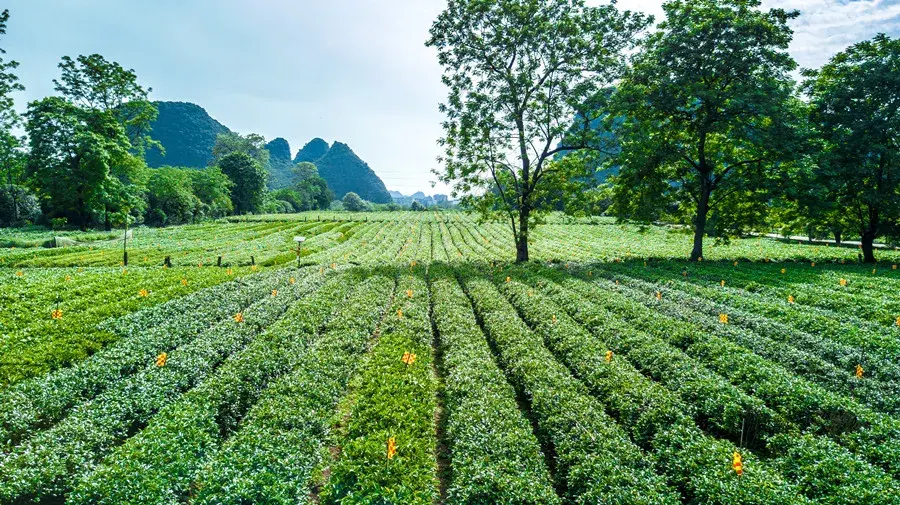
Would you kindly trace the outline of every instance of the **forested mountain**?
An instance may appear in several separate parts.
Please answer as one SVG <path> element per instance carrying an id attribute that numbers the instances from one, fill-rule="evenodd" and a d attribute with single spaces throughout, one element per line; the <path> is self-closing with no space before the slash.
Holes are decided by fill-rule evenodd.
<path id="1" fill-rule="evenodd" d="M 320 138 L 314 138 L 300 149 L 294 159 L 294 163 L 307 162 L 314 162 L 323 157 L 329 151 L 329 146 L 327 142 Z"/>
<path id="2" fill-rule="evenodd" d="M 199 105 L 186 102 L 162 102 L 154 102 L 158 109 L 158 117 L 151 125 L 151 137 L 161 143 L 165 149 L 165 156 L 156 148 L 149 149 L 146 154 L 146 161 L 149 167 L 177 166 L 201 168 L 206 167 L 212 156 L 212 150 L 218 134 L 229 132 L 229 129 L 214 119 Z"/>
<path id="3" fill-rule="evenodd" d="M 320 174 L 339 200 L 350 190 L 360 195 L 363 199 L 378 203 L 391 203 L 391 197 L 382 181 L 346 144 L 336 142 L 331 146 L 322 138 L 314 138 L 300 149 L 292 161 L 290 144 L 284 138 L 278 137 L 264 145 L 269 152 L 269 188 L 274 190 L 289 186 L 293 178 L 292 168 L 297 163 L 306 161 L 316 163 Z M 152 123 L 151 137 L 161 143 L 165 150 L 164 157 L 157 148 L 148 150 L 146 158 L 150 167 L 175 166 L 202 168 L 207 166 L 212 157 L 212 150 L 218 134 L 229 132 L 228 128 L 214 119 L 200 106 L 185 102 L 156 102 L 159 112 L 157 120 Z"/>
<path id="4" fill-rule="evenodd" d="M 291 150 L 288 142 L 285 138 L 278 137 L 267 143 L 265 147 L 270 152 L 269 163 L 269 169 L 270 177 L 268 185 L 270 189 L 278 189 L 286 187 L 290 185 L 292 181 L 293 175 L 292 169 L 294 164 L 291 159 Z"/>
<path id="5" fill-rule="evenodd" d="M 330 189 L 335 193 L 335 197 L 339 199 L 349 192 L 357 193 L 361 198 L 376 203 L 390 203 L 392 199 L 383 182 L 366 163 L 355 154 L 347 144 L 336 141 L 322 157 L 311 161 L 318 167 L 319 173 L 327 182 Z M 319 139 L 315 139 L 298 152 L 298 158 L 316 152 L 309 148 L 320 149 L 321 144 Z"/>

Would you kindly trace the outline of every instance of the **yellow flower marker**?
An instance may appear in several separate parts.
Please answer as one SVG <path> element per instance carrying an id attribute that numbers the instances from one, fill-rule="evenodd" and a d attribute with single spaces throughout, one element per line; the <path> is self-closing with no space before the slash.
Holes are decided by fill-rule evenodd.
<path id="1" fill-rule="evenodd" d="M 657 301 L 661 301 L 662 295 L 661 291 L 657 291 L 656 293 L 656 297 Z"/>
<path id="2" fill-rule="evenodd" d="M 619 285 L 620 284 L 618 279 L 616 279 L 615 282 L 616 285 Z"/>
<path id="3" fill-rule="evenodd" d="M 858 364 L 855 371 L 855 375 L 857 379 L 861 379 L 863 375 L 864 371 L 860 364 Z"/>
<path id="4" fill-rule="evenodd" d="M 613 351 L 609 350 L 606 353 L 606 359 L 607 363 L 610 363 L 613 355 Z"/>
<path id="5" fill-rule="evenodd" d="M 793 295 L 789 295 L 788 297 L 788 301 L 790 304 L 794 304 L 795 303 L 795 299 Z"/>
<path id="6" fill-rule="evenodd" d="M 226 272 L 228 274 L 226 275 L 232 276 L 233 274 L 233 270 L 230 268 L 228 268 Z"/>
<path id="7" fill-rule="evenodd" d="M 738 262 L 736 261 L 734 261 L 733 264 L 734 267 L 737 267 L 738 266 Z"/>
<path id="8" fill-rule="evenodd" d="M 781 269 L 781 274 L 785 274 L 786 273 L 786 269 L 784 268 Z"/>
<path id="9" fill-rule="evenodd" d="M 412 365 L 415 362 L 416 358 L 416 354 L 408 352 L 404 352 L 403 357 L 402 355 L 401 361 L 407 365 L 408 366 Z"/>
<path id="10" fill-rule="evenodd" d="M 723 287 L 725 286 L 725 280 L 721 280 L 720 282 L 720 286 Z"/>
<path id="11" fill-rule="evenodd" d="M 22 277 L 24 276 L 24 272 L 22 271 L 17 271 L 15 275 L 18 277 Z"/>
<path id="12" fill-rule="evenodd" d="M 186 278 L 182 278 L 181 281 L 182 286 L 187 286 L 188 284 L 188 282 Z"/>
<path id="13" fill-rule="evenodd" d="M 156 360 L 156 366 L 158 367 L 162 367 L 166 365 L 167 359 L 167 353 L 164 352 L 159 355 L 158 356 Z"/>
<path id="14" fill-rule="evenodd" d="M 251 267 L 251 271 L 255 271 L 254 272 L 258 270 L 258 266 L 256 265 L 252 265 Z"/>
<path id="15" fill-rule="evenodd" d="M 411 262 L 411 267 L 415 267 L 417 264 L 418 263 L 414 260 L 412 261 Z"/>
<path id="16" fill-rule="evenodd" d="M 813 261 L 812 263 L 811 261 L 811 267 L 815 267 L 816 265 L 817 264 Z"/>
<path id="17" fill-rule="evenodd" d="M 892 266 L 892 270 L 897 270 L 897 264 L 893 264 Z"/>
<path id="18" fill-rule="evenodd" d="M 145 289 L 141 289 L 138 294 L 141 297 L 147 297 L 149 294 L 149 292 Z"/>
<path id="19" fill-rule="evenodd" d="M 243 323 L 244 321 L 244 317 L 242 312 L 240 312 L 234 315 L 234 321 L 238 323 Z"/>
<path id="20" fill-rule="evenodd" d="M 873 275 L 876 274 L 876 269 L 873 268 L 872 273 Z"/>
<path id="21" fill-rule="evenodd" d="M 896 324 L 899 328 L 900 326 L 900 316 L 898 316 L 896 320 Z"/>
<path id="22" fill-rule="evenodd" d="M 555 313 L 552 317 L 552 323 L 555 324 L 557 323 L 557 319 Z"/>
<path id="23" fill-rule="evenodd" d="M 702 256 L 697 258 L 699 259 L 696 261 L 701 262 L 703 261 L 703 260 Z"/>
<path id="24" fill-rule="evenodd" d="M 413 293 L 412 289 L 407 289 L 407 293 L 406 291 L 407 297 L 411 299 L 413 297 Z"/>
<path id="25" fill-rule="evenodd" d="M 277 296 L 278 292 L 277 289 L 273 289 L 271 293 L 272 298 L 273 297 Z"/>
<path id="26" fill-rule="evenodd" d="M 289 279 L 289 283 L 293 285 L 294 283 L 295 285 L 296 281 L 294 277 L 292 277 Z"/>
<path id="27" fill-rule="evenodd" d="M 398 319 L 402 319 L 403 318 L 403 314 L 402 309 L 398 308 L 397 313 L 397 317 Z"/>
<path id="28" fill-rule="evenodd" d="M 589 271 L 588 275 L 591 276 L 592 276 L 592 271 Z"/>
<path id="29" fill-rule="evenodd" d="M 65 277 L 65 281 L 67 281 L 67 282 L 72 280 L 72 277 L 70 275 L 66 275 Z"/>
<path id="30" fill-rule="evenodd" d="M 390 437 L 387 442 L 387 457 L 390 461 L 397 453 L 395 439 L 394 437 Z"/>
<path id="31" fill-rule="evenodd" d="M 840 286 L 845 287 L 847 286 L 847 280 L 843 278 L 842 277 L 839 281 Z"/>
<path id="32" fill-rule="evenodd" d="M 743 469 L 742 458 L 739 452 L 735 451 L 733 457 L 732 467 L 736 473 L 740 477 L 743 473 Z"/>
<path id="33" fill-rule="evenodd" d="M 728 324 L 729 321 L 728 316 L 728 315 L 723 313 L 719 315 L 719 319 L 720 323 L 724 324 Z"/>
<path id="34" fill-rule="evenodd" d="M 59 309 L 54 309 L 51 313 L 51 318 L 54 320 L 58 320 L 62 319 L 62 311 Z"/>
<path id="35" fill-rule="evenodd" d="M 533 296 L 533 290 L 529 289 L 528 293 L 526 294 L 530 297 Z M 900 321 L 900 317 L 898 317 L 898 321 Z M 898 325 L 900 325 L 900 322 L 898 322 Z"/>
<path id="36" fill-rule="evenodd" d="M 333 269 L 336 269 L 336 263 L 333 262 L 331 265 L 332 270 Z"/>
<path id="37" fill-rule="evenodd" d="M 512 280 L 511 279 L 508 275 L 505 280 L 506 283 L 508 283 Z"/>

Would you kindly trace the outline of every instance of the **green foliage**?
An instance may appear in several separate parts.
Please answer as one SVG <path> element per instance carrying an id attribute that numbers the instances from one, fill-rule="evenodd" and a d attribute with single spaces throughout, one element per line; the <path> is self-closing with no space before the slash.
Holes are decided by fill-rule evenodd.
<path id="1" fill-rule="evenodd" d="M 291 184 L 293 164 L 291 160 L 291 155 L 289 143 L 284 139 L 279 137 L 271 141 L 265 145 L 265 149 L 269 152 L 269 162 L 267 168 L 269 172 L 269 188 L 274 190 L 287 187 Z"/>
<path id="2" fill-rule="evenodd" d="M 36 196 L 25 187 L 12 185 L 4 185 L 0 187 L 0 227 L 11 226 L 18 226 L 25 222 L 36 223 L 41 217 L 41 208 Z"/>
<path id="3" fill-rule="evenodd" d="M 801 104 L 792 95 L 793 84 L 787 74 L 797 66 L 786 51 L 793 34 L 787 23 L 800 13 L 775 9 L 760 12 L 758 0 L 704 0 L 697 2 L 674 0 L 665 3 L 666 20 L 647 38 L 613 96 L 606 127 L 617 131 L 622 151 L 613 161 L 622 168 L 614 181 L 613 212 L 620 217 L 653 220 L 677 208 L 676 215 L 690 216 L 695 235 L 691 259 L 700 259 L 709 212 L 715 212 L 712 224 L 720 232 L 739 231 L 759 222 L 766 189 L 773 184 L 786 162 L 794 158 L 802 145 L 797 124 L 803 113 Z"/>
<path id="4" fill-rule="evenodd" d="M 808 70 L 803 73 L 807 78 L 803 86 L 810 99 L 812 121 L 823 144 L 817 160 L 818 164 L 810 176 L 813 184 L 831 205 L 826 208 L 830 223 L 848 222 L 862 238 L 865 261 L 875 262 L 872 243 L 876 237 L 894 228 L 900 219 L 900 118 L 896 113 L 897 103 L 900 98 L 900 40 L 881 34 L 869 41 L 860 42 L 837 54 L 818 71 Z"/>
<path id="5" fill-rule="evenodd" d="M 46 205 L 50 217 L 70 217 L 84 229 L 95 215 L 107 216 L 110 211 L 140 207 L 143 201 L 141 195 L 146 175 L 144 163 L 129 152 L 131 145 L 122 126 L 113 112 L 83 109 L 61 97 L 49 97 L 29 104 L 26 129 L 30 143 L 30 152 L 26 167 L 26 179 Z"/>
<path id="6" fill-rule="evenodd" d="M 317 167 L 313 164 L 308 162 L 300 162 L 295 165 L 293 169 L 293 184 L 292 189 L 301 196 L 302 204 L 296 210 L 301 211 L 323 209 L 327 209 L 331 202 L 335 196 L 324 179 L 319 175 Z"/>
<path id="7" fill-rule="evenodd" d="M 232 181 L 231 192 L 231 200 L 234 206 L 234 212 L 238 214 L 253 213 L 258 211 L 263 203 L 266 191 L 267 175 L 262 165 L 248 154 L 244 152 L 232 152 L 223 156 L 218 162 L 219 169 Z"/>
<path id="8" fill-rule="evenodd" d="M 224 174 L 218 166 L 211 166 L 201 170 L 192 170 L 188 172 L 192 183 L 192 192 L 201 203 L 200 210 L 203 215 L 215 218 L 221 217 L 232 212 L 233 206 L 230 196 L 234 184 L 228 176 Z"/>
<path id="9" fill-rule="evenodd" d="M 152 225 L 163 226 L 169 224 L 176 225 L 192 221 L 196 214 L 199 202 L 194 195 L 192 189 L 192 180 L 187 170 L 167 167 L 152 170 L 147 186 L 148 202 L 148 216 L 146 222 Z M 158 217 L 162 217 L 162 221 L 157 221 Z"/>
<path id="10" fill-rule="evenodd" d="M 368 208 L 367 202 L 363 200 L 360 196 L 353 192 L 349 192 L 344 195 L 342 201 L 343 209 L 347 211 L 354 212 L 359 212 L 367 210 Z"/>
<path id="11" fill-rule="evenodd" d="M 265 143 L 265 139 L 260 135 L 251 133 L 246 135 L 241 135 L 237 133 L 227 132 L 218 135 L 212 150 L 212 160 L 209 165 L 220 164 L 221 160 L 230 154 L 235 153 L 242 153 L 251 157 L 258 165 L 264 169 L 269 166 L 270 155 Z"/>
<path id="12" fill-rule="evenodd" d="M 581 117 L 587 126 L 594 118 L 589 107 L 597 94 L 617 77 L 624 63 L 622 51 L 630 47 L 634 34 L 648 24 L 644 16 L 618 12 L 613 4 L 590 8 L 581 0 L 506 0 L 492 3 L 479 0 L 452 0 L 432 25 L 427 45 L 437 49 L 439 62 L 444 68 L 443 82 L 450 87 L 448 101 L 440 107 L 447 117 L 444 137 L 440 142 L 444 150 L 442 171 L 436 173 L 443 182 L 454 185 L 454 196 L 463 196 L 463 204 L 479 211 L 484 218 L 495 218 L 509 223 L 516 243 L 518 261 L 528 261 L 529 226 L 534 215 L 554 208 L 547 196 L 562 184 L 590 179 L 591 173 L 585 164 L 552 165 L 555 154 L 589 149 L 602 151 L 607 147 L 591 128 L 571 129 L 571 117 Z M 564 168 L 580 169 L 565 173 Z"/>

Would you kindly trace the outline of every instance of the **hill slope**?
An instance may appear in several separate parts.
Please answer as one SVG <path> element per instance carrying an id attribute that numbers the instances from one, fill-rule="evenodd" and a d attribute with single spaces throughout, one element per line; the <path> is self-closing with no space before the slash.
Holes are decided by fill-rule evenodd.
<path id="1" fill-rule="evenodd" d="M 338 199 L 342 198 L 348 192 L 354 192 L 364 199 L 376 203 L 390 203 L 392 199 L 383 182 L 366 163 L 353 152 L 348 145 L 340 142 L 334 142 L 330 149 L 320 158 L 314 161 L 319 170 L 319 174 L 324 178 Z"/>
<path id="2" fill-rule="evenodd" d="M 265 145 L 270 154 L 269 159 L 269 171 L 270 175 L 269 184 L 270 189 L 278 189 L 286 187 L 290 185 L 293 175 L 292 171 L 293 165 L 291 158 L 291 150 L 288 142 L 285 138 L 277 137 Z"/>
<path id="3" fill-rule="evenodd" d="M 214 119 L 201 107 L 195 104 L 186 102 L 155 102 L 159 112 L 158 117 L 153 123 L 150 136 L 161 143 L 165 149 L 165 156 L 157 149 L 149 149 L 146 154 L 146 161 L 149 167 L 158 167 L 166 165 L 202 168 L 206 167 L 212 156 L 212 150 L 218 134 L 229 132 L 229 129 Z"/>

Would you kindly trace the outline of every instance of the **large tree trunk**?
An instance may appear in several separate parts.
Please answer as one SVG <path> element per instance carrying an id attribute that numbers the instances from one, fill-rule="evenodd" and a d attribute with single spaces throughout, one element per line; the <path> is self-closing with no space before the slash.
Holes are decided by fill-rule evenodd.
<path id="1" fill-rule="evenodd" d="M 519 231 L 516 246 L 516 263 L 528 262 L 529 258 L 528 244 L 529 230 L 529 225 L 530 209 L 527 207 L 523 207 L 519 213 Z"/>
<path id="2" fill-rule="evenodd" d="M 693 249 L 690 257 L 691 261 L 698 261 L 703 255 L 703 239 L 705 232 L 709 208 L 709 201 L 711 190 L 710 185 L 710 181 L 704 176 L 701 182 L 701 192 L 694 221 L 694 236 Z"/>
<path id="3" fill-rule="evenodd" d="M 842 231 L 840 230 L 833 230 L 834 240 L 836 245 L 841 245 L 842 241 Z"/>
<path id="4" fill-rule="evenodd" d="M 863 254 L 863 261 L 867 263 L 875 263 L 874 250 L 873 244 L 876 234 L 875 229 L 870 228 L 862 234 L 861 242 Z"/>

